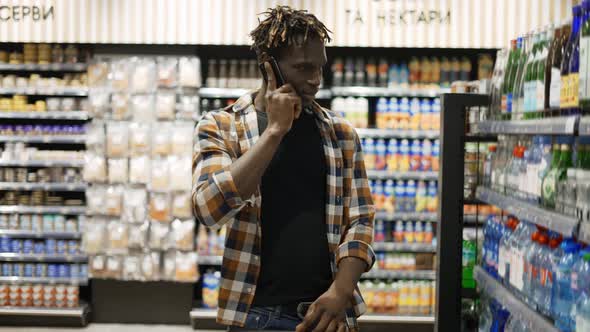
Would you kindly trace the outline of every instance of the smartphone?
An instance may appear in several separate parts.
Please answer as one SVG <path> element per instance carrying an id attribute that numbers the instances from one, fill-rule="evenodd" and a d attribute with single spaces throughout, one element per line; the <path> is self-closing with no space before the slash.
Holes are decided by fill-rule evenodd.
<path id="1" fill-rule="evenodd" d="M 282 74 L 280 70 L 277 62 L 273 56 L 269 56 L 269 60 L 266 62 L 269 62 L 272 68 L 276 80 L 276 84 L 277 88 L 280 87 L 285 84 L 285 82 Z M 263 63 L 259 64 L 259 67 L 262 74 L 263 78 L 266 83 L 268 82 L 268 77 L 263 61 Z"/>

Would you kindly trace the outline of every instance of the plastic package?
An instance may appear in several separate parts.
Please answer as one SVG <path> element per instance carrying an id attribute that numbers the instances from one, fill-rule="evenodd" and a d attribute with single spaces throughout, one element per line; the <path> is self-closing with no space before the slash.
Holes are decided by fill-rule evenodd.
<path id="1" fill-rule="evenodd" d="M 201 86 L 200 63 L 200 59 L 197 57 L 183 57 L 179 59 L 179 85 L 183 87 L 191 87 L 196 88 Z"/>
<path id="2" fill-rule="evenodd" d="M 137 156 L 149 153 L 150 151 L 151 136 L 150 129 L 150 124 L 146 123 L 134 123 L 129 124 L 130 150 L 131 156 Z"/>
<path id="3" fill-rule="evenodd" d="M 132 73 L 132 84 L 131 88 L 134 93 L 149 93 L 154 91 L 156 87 L 156 83 L 155 79 L 156 69 L 155 63 L 153 59 L 145 58 L 135 58 L 131 60 L 134 62 L 134 67 Z"/>
<path id="4" fill-rule="evenodd" d="M 197 254 L 193 252 L 184 253 L 180 252 L 176 252 L 176 273 L 175 280 L 185 282 L 193 282 L 197 280 L 199 276 L 197 269 Z"/>
<path id="5" fill-rule="evenodd" d="M 125 157 L 120 159 L 108 159 L 108 175 L 109 183 L 124 183 L 128 182 L 128 161 Z"/>
<path id="6" fill-rule="evenodd" d="M 105 117 L 109 110 L 110 106 L 110 95 L 107 91 L 100 89 L 94 89 L 90 91 L 88 99 L 88 110 L 90 114 L 93 118 L 97 118 L 100 119 Z"/>
<path id="7" fill-rule="evenodd" d="M 175 94 L 172 92 L 159 92 L 156 97 L 156 115 L 157 119 L 162 120 L 173 120 L 175 117 Z"/>
<path id="8" fill-rule="evenodd" d="M 132 97 L 131 102 L 133 117 L 134 121 L 143 122 L 149 122 L 154 121 L 155 117 L 154 111 L 155 101 L 153 95 L 137 95 Z"/>
<path id="9" fill-rule="evenodd" d="M 129 62 L 126 58 L 121 60 L 113 61 L 111 65 L 110 79 L 111 85 L 114 91 L 127 91 L 129 87 L 129 75 L 132 70 L 132 62 Z"/>
<path id="10" fill-rule="evenodd" d="M 178 118 L 185 119 L 189 119 L 196 120 L 200 114 L 199 110 L 199 106 L 200 102 L 198 96 L 188 96 L 184 95 L 179 97 L 179 102 L 177 106 L 177 114 Z"/>
<path id="11" fill-rule="evenodd" d="M 160 254 L 156 252 L 151 252 L 143 255 L 141 263 L 141 271 L 143 276 L 143 280 L 149 281 L 152 280 L 159 280 L 160 274 Z"/>
<path id="12" fill-rule="evenodd" d="M 112 94 L 111 102 L 112 110 L 111 118 L 117 120 L 127 120 L 130 116 L 130 109 L 129 105 L 130 101 L 129 95 L 122 93 Z"/>
<path id="13" fill-rule="evenodd" d="M 105 247 L 106 233 L 106 224 L 104 219 L 100 218 L 94 218 L 86 225 L 85 234 L 83 240 L 84 251 L 89 254 L 95 254 L 100 252 Z"/>
<path id="14" fill-rule="evenodd" d="M 87 127 L 86 144 L 87 151 L 95 152 L 95 153 L 103 155 L 105 152 L 105 138 L 106 140 L 104 124 L 100 123 L 93 123 Z"/>
<path id="15" fill-rule="evenodd" d="M 129 248 L 135 248 L 142 249 L 147 247 L 147 240 L 149 229 L 149 223 L 150 222 L 146 221 L 140 224 L 129 224 L 129 240 L 128 244 Z"/>
<path id="16" fill-rule="evenodd" d="M 150 219 L 153 220 L 165 222 L 170 221 L 171 216 L 170 199 L 170 193 L 156 193 L 154 192 L 150 194 L 149 213 Z"/>
<path id="17" fill-rule="evenodd" d="M 171 151 L 171 125 L 164 123 L 158 125 L 158 129 L 152 135 L 152 156 L 162 156 L 169 155 Z"/>
<path id="18" fill-rule="evenodd" d="M 100 214 L 104 213 L 103 209 L 104 209 L 106 202 L 106 188 L 102 186 L 92 186 L 86 189 L 86 197 L 87 207 L 88 213 L 93 214 Z"/>
<path id="19" fill-rule="evenodd" d="M 111 158 L 126 157 L 128 152 L 128 124 L 124 122 L 111 122 L 107 124 L 107 156 Z"/>
<path id="20" fill-rule="evenodd" d="M 149 246 L 151 249 L 158 250 L 164 249 L 165 245 L 169 232 L 169 225 L 164 223 L 156 222 L 151 222 L 149 232 Z"/>
<path id="21" fill-rule="evenodd" d="M 157 78 L 159 87 L 172 88 L 177 85 L 177 59 L 172 57 L 157 57 Z"/>
<path id="22" fill-rule="evenodd" d="M 106 264 L 106 260 L 107 260 L 106 256 L 102 255 L 96 255 L 94 256 L 90 256 L 89 259 L 89 269 L 90 277 L 95 278 L 103 278 L 107 277 Z"/>
<path id="23" fill-rule="evenodd" d="M 61 111 L 67 111 L 65 112 L 74 111 L 75 109 L 76 103 L 76 99 L 72 98 L 62 98 L 61 101 L 60 106 L 61 104 Z"/>
<path id="24" fill-rule="evenodd" d="M 147 191 L 142 188 L 126 188 L 124 194 L 124 204 L 122 218 L 123 221 L 132 223 L 135 222 L 142 222 L 146 220 L 147 214 L 146 208 L 147 204 Z"/>
<path id="25" fill-rule="evenodd" d="M 134 255 L 124 256 L 123 262 L 122 277 L 125 280 L 142 280 L 142 275 L 140 267 L 140 256 Z"/>
<path id="26" fill-rule="evenodd" d="M 185 155 L 189 156 L 192 155 L 193 134 L 194 126 L 191 122 L 186 124 L 175 124 L 173 130 L 171 138 L 172 142 L 172 154 L 179 155 Z"/>
<path id="27" fill-rule="evenodd" d="M 113 220 L 108 223 L 107 229 L 108 231 L 108 238 L 107 245 L 109 249 L 117 252 L 122 251 L 126 251 L 128 247 L 128 241 L 129 237 L 128 230 L 128 225 L 121 222 L 117 220 Z"/>
<path id="28" fill-rule="evenodd" d="M 169 182 L 168 161 L 166 158 L 158 158 L 156 159 L 152 159 L 151 164 L 151 174 L 150 189 L 156 191 L 160 190 L 160 191 L 168 189 Z"/>
<path id="29" fill-rule="evenodd" d="M 173 197 L 172 210 L 172 216 L 179 218 L 190 218 L 192 214 L 192 208 L 191 210 L 192 205 L 191 196 L 190 192 L 186 191 L 187 192 L 175 192 Z"/>
<path id="30" fill-rule="evenodd" d="M 192 182 L 192 175 L 191 170 L 192 164 L 192 160 L 190 156 L 170 156 L 168 160 L 169 180 L 170 181 L 169 188 L 172 190 L 189 190 Z"/>
<path id="31" fill-rule="evenodd" d="M 130 173 L 129 178 L 131 183 L 146 184 L 150 183 L 151 164 L 151 160 L 149 156 L 142 156 L 134 157 L 130 159 Z"/>
<path id="32" fill-rule="evenodd" d="M 194 249 L 194 234 L 195 224 L 194 220 L 188 220 L 182 221 L 176 218 L 171 225 L 172 233 L 174 241 L 174 246 L 176 249 L 190 251 Z"/>
<path id="33" fill-rule="evenodd" d="M 122 272 L 122 257 L 118 256 L 107 256 L 106 261 L 106 266 L 105 277 L 108 278 L 120 279 Z"/>
<path id="34" fill-rule="evenodd" d="M 104 156 L 89 152 L 85 157 L 84 175 L 83 177 L 86 182 L 95 182 L 102 183 L 106 182 L 107 178 L 107 171 L 106 160 Z"/>
<path id="35" fill-rule="evenodd" d="M 176 252 L 174 251 L 169 251 L 165 253 L 164 252 L 163 261 L 162 271 L 161 278 L 164 280 L 173 280 L 175 279 L 176 269 Z"/>
<path id="36" fill-rule="evenodd" d="M 89 86 L 96 87 L 101 86 L 105 86 L 106 84 L 109 72 L 109 63 L 106 61 L 95 60 L 90 63 L 88 67 L 88 82 Z"/>
<path id="37" fill-rule="evenodd" d="M 117 216 L 121 215 L 122 209 L 123 188 L 119 186 L 109 186 L 106 191 L 105 202 L 105 210 L 104 214 L 113 216 Z"/>

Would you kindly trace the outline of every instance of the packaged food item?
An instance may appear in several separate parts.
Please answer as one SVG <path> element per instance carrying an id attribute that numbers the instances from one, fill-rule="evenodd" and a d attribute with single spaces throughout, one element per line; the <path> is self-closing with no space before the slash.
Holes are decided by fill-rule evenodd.
<path id="1" fill-rule="evenodd" d="M 168 159 L 168 169 L 169 173 L 168 177 L 170 182 L 168 187 L 172 190 L 188 190 L 190 185 L 192 181 L 192 159 L 189 154 L 185 156 L 170 156 Z"/>
<path id="2" fill-rule="evenodd" d="M 156 118 L 160 120 L 173 120 L 175 117 L 175 94 L 172 92 L 159 92 L 156 96 Z"/>
<path id="3" fill-rule="evenodd" d="M 112 61 L 111 65 L 110 76 L 109 75 L 111 85 L 114 91 L 127 91 L 129 87 L 129 79 L 130 73 L 133 69 L 133 62 L 131 62 L 126 59 Z"/>
<path id="4" fill-rule="evenodd" d="M 147 202 L 147 190 L 140 188 L 127 188 L 124 193 L 124 202 L 122 220 L 130 223 L 137 222 L 141 222 L 146 220 L 147 214 L 146 210 Z"/>
<path id="5" fill-rule="evenodd" d="M 100 214 L 104 213 L 104 209 L 106 204 L 106 187 L 93 185 L 86 189 L 86 195 L 87 209 L 89 214 Z M 49 227 L 53 227 L 53 223 L 51 222 Z M 44 225 L 45 223 L 46 216 L 44 216 Z"/>
<path id="6" fill-rule="evenodd" d="M 149 235 L 149 247 L 154 250 L 163 249 L 169 232 L 169 225 L 164 223 L 156 222 L 151 222 L 150 226 Z"/>
<path id="7" fill-rule="evenodd" d="M 123 188 L 119 186 L 109 186 L 106 191 L 105 196 L 105 206 L 102 208 L 106 210 L 102 213 L 113 216 L 117 216 L 121 215 L 122 209 Z"/>
<path id="8" fill-rule="evenodd" d="M 147 240 L 149 228 L 149 223 L 150 222 L 146 221 L 140 224 L 129 224 L 129 248 L 136 248 L 140 249 L 147 248 Z"/>
<path id="9" fill-rule="evenodd" d="M 115 184 L 116 183 L 124 183 L 128 182 L 128 162 L 127 158 L 115 158 L 108 160 L 108 175 L 109 183 Z"/>
<path id="10" fill-rule="evenodd" d="M 172 211 L 172 216 L 179 218 L 190 218 L 192 214 L 192 205 L 191 196 L 190 192 L 186 191 L 184 192 L 176 192 L 173 194 Z"/>
<path id="11" fill-rule="evenodd" d="M 107 61 L 97 60 L 92 60 L 88 67 L 88 82 L 89 86 L 94 87 L 98 87 L 106 85 L 109 72 L 109 64 Z"/>
<path id="12" fill-rule="evenodd" d="M 156 87 L 156 71 L 155 60 L 148 58 L 133 58 L 131 61 L 135 64 L 132 73 L 131 88 L 134 93 L 149 93 L 154 91 Z"/>
<path id="13" fill-rule="evenodd" d="M 128 225 L 121 222 L 117 220 L 111 220 L 108 224 L 107 228 L 108 240 L 108 249 L 118 251 L 125 251 L 128 247 L 128 241 L 129 237 L 128 230 Z"/>
<path id="14" fill-rule="evenodd" d="M 152 192 L 150 195 L 149 214 L 151 220 L 161 221 L 165 222 L 170 220 L 171 211 L 170 204 L 170 194 L 163 192 Z"/>
<path id="15" fill-rule="evenodd" d="M 133 120 L 139 122 L 150 122 L 155 120 L 155 114 L 154 110 L 155 102 L 153 95 L 134 95 L 131 100 L 131 104 L 133 115 Z"/>
<path id="16" fill-rule="evenodd" d="M 201 86 L 200 63 L 200 59 L 197 57 L 183 57 L 179 59 L 179 85 L 183 87 L 192 87 L 196 88 Z"/>
<path id="17" fill-rule="evenodd" d="M 170 154 L 171 150 L 171 128 L 170 124 L 163 123 L 158 125 L 158 129 L 152 135 L 152 156 L 165 156 Z"/>
<path id="18" fill-rule="evenodd" d="M 174 242 L 174 246 L 176 249 L 189 251 L 193 250 L 194 246 L 194 234 L 195 224 L 194 220 L 187 220 L 183 221 L 176 219 L 172 222 L 171 226 Z"/>
<path id="19" fill-rule="evenodd" d="M 128 124 L 123 122 L 109 122 L 106 127 L 107 137 L 107 156 L 111 158 L 115 158 L 126 157 L 128 152 Z"/>
<path id="20" fill-rule="evenodd" d="M 151 167 L 151 161 L 150 156 L 144 155 L 142 156 L 132 157 L 130 160 L 130 170 L 129 179 L 131 183 L 146 184 L 150 183 Z"/>
<path id="21" fill-rule="evenodd" d="M 107 256 L 106 261 L 106 268 L 105 275 L 104 277 L 108 278 L 119 279 L 121 278 L 122 270 L 122 257 L 118 256 Z"/>
<path id="22" fill-rule="evenodd" d="M 192 155 L 193 134 L 194 126 L 191 122 L 186 124 L 176 124 L 173 129 L 171 139 L 172 154 L 179 155 Z"/>
<path id="23" fill-rule="evenodd" d="M 196 120 L 200 114 L 200 109 L 199 104 L 200 106 L 199 96 L 179 95 L 179 101 L 177 107 L 177 117 L 180 119 Z M 202 101 L 207 101 L 207 98 Z"/>
<path id="24" fill-rule="evenodd" d="M 89 258 L 89 276 L 93 278 L 104 278 L 107 276 L 106 269 L 106 256 L 102 255 L 91 255 Z"/>
<path id="25" fill-rule="evenodd" d="M 169 251 L 164 253 L 162 270 L 161 277 L 164 280 L 174 280 L 176 272 L 176 252 L 174 251 Z"/>
<path id="26" fill-rule="evenodd" d="M 199 277 L 197 269 L 197 254 L 193 252 L 184 253 L 180 252 L 176 252 L 176 275 L 175 280 L 183 282 L 195 282 Z"/>
<path id="27" fill-rule="evenodd" d="M 142 275 L 140 265 L 140 257 L 136 255 L 129 255 L 124 257 L 123 262 L 123 267 L 122 276 L 123 280 L 142 280 Z"/>
<path id="28" fill-rule="evenodd" d="M 112 95 L 111 102 L 112 108 L 111 118 L 115 120 L 125 120 L 129 118 L 131 114 L 129 105 L 130 101 L 129 95 L 125 93 L 116 93 Z"/>
<path id="29" fill-rule="evenodd" d="M 151 136 L 150 129 L 150 124 L 146 123 L 138 123 L 134 122 L 129 125 L 130 148 L 130 152 L 131 156 L 137 156 L 149 153 L 150 151 Z"/>
<path id="30" fill-rule="evenodd" d="M 102 123 L 94 123 L 88 126 L 87 125 L 86 140 L 86 149 L 97 154 L 102 155 L 105 153 L 105 144 L 106 140 L 104 124 Z"/>
<path id="31" fill-rule="evenodd" d="M 157 57 L 157 78 L 159 87 L 172 88 L 176 86 L 177 82 L 177 59 L 173 57 Z"/>
<path id="32" fill-rule="evenodd" d="M 150 190 L 168 190 L 169 181 L 168 160 L 165 158 L 157 158 L 151 160 L 151 173 Z"/>
<path id="33" fill-rule="evenodd" d="M 76 99 L 74 98 L 62 98 L 61 101 L 61 110 L 67 112 L 73 111 L 76 110 Z"/>
<path id="34" fill-rule="evenodd" d="M 91 89 L 88 99 L 88 110 L 90 114 L 93 118 L 101 119 L 105 117 L 109 110 L 110 106 L 110 94 L 108 91 L 101 89 L 97 88 L 95 89 Z"/>
<path id="35" fill-rule="evenodd" d="M 160 273 L 160 254 L 157 252 L 151 252 L 143 255 L 141 265 L 141 269 L 143 280 L 149 281 L 152 280 L 159 280 Z"/>

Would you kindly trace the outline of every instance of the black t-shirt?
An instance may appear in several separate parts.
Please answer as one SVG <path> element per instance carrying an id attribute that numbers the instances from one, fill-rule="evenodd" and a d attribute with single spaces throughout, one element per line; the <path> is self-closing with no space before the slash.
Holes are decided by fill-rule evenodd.
<path id="1" fill-rule="evenodd" d="M 294 121 L 292 128 L 285 136 L 263 176 L 261 186 L 262 204 L 261 219 L 262 237 L 261 270 L 253 303 L 259 306 L 290 305 L 305 301 L 313 301 L 328 289 L 332 280 L 325 216 L 326 192 L 326 176 L 327 168 L 320 131 L 315 121 L 315 115 L 302 112 L 300 118 Z M 266 113 L 258 112 L 258 121 L 261 134 L 266 127 L 267 123 Z"/>

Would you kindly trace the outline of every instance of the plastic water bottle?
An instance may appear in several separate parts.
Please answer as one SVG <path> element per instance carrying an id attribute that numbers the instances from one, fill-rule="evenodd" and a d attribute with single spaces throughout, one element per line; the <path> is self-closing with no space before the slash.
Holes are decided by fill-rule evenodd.
<path id="1" fill-rule="evenodd" d="M 483 309 L 480 315 L 479 321 L 478 332 L 490 332 L 491 327 L 493 318 L 490 305 L 488 298 L 483 297 L 481 301 L 482 301 L 482 305 Z"/>
<path id="2" fill-rule="evenodd" d="M 561 330 L 567 332 L 574 331 L 574 319 L 571 315 L 572 307 L 574 304 L 574 295 L 571 286 L 571 275 L 573 266 L 575 263 L 579 246 L 573 240 L 569 240 L 562 243 L 562 248 L 564 251 L 564 255 L 557 266 L 555 284 L 555 291 L 553 301 L 553 310 L 555 314 L 555 326 Z"/>
<path id="3" fill-rule="evenodd" d="M 544 305 L 548 312 L 550 304 L 551 289 L 552 285 L 552 280 L 546 280 L 553 277 L 548 274 L 551 271 L 549 266 L 550 262 L 549 256 L 550 252 L 548 245 L 549 239 L 546 234 L 541 234 L 538 240 L 538 250 L 532 260 L 532 264 L 531 268 L 532 272 L 531 286 L 532 290 L 532 300 L 539 311 Z M 547 285 L 547 283 L 551 283 L 551 285 Z"/>
<path id="4" fill-rule="evenodd" d="M 576 332 L 590 331 L 590 254 L 586 253 L 582 258 L 583 263 L 580 268 L 578 272 L 578 284 L 582 291 L 579 299 L 576 305 L 575 315 L 575 322 Z"/>
<path id="5" fill-rule="evenodd" d="M 536 231 L 531 236 L 531 245 L 525 248 L 525 253 L 523 263 L 523 278 L 522 282 L 523 286 L 523 293 L 525 301 L 530 305 L 534 303 L 533 290 L 533 280 L 535 273 L 536 269 L 534 269 L 536 256 L 539 252 L 540 247 L 539 240 L 542 232 Z"/>
<path id="6" fill-rule="evenodd" d="M 531 240 L 531 236 L 535 229 L 533 225 L 525 221 L 521 221 L 511 237 L 510 244 L 510 256 L 511 260 L 510 265 L 511 265 L 510 276 L 510 287 L 516 291 L 517 296 L 522 297 L 523 292 L 524 254 L 524 250 L 529 247 Z"/>
<path id="7" fill-rule="evenodd" d="M 498 276 L 502 281 L 504 285 L 508 286 L 510 277 L 510 240 L 513 235 L 518 224 L 518 221 L 512 217 L 508 217 L 504 225 L 502 232 L 502 236 L 500 241 L 498 257 Z"/>

